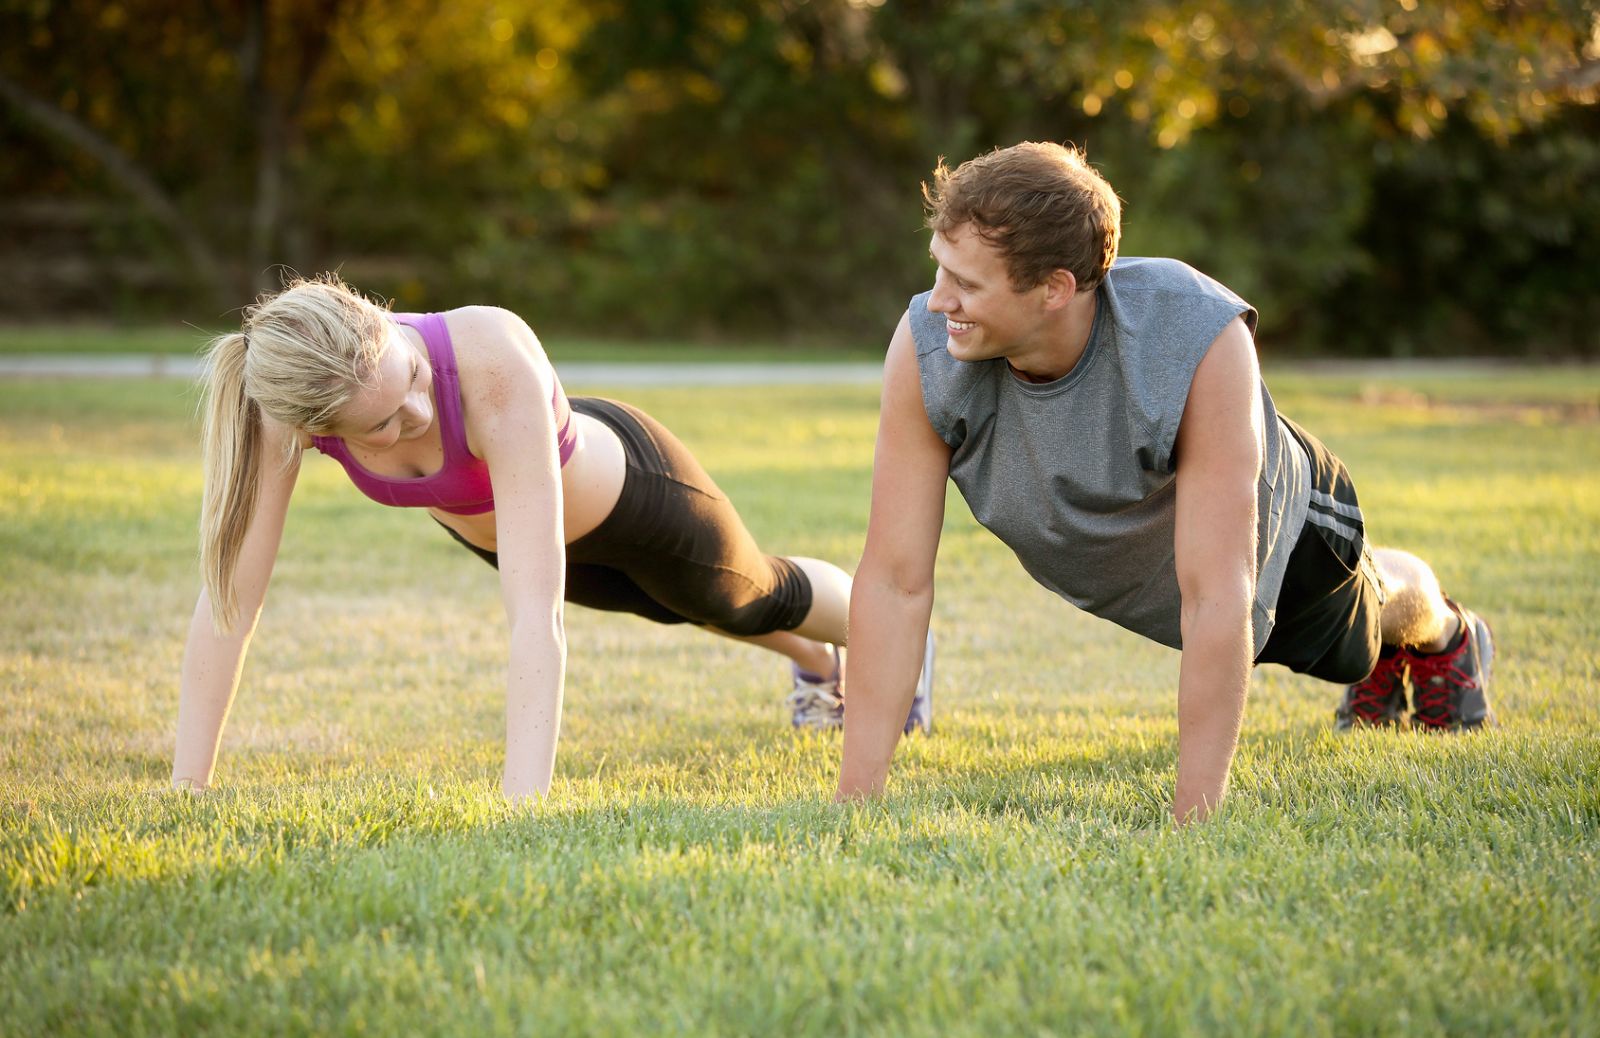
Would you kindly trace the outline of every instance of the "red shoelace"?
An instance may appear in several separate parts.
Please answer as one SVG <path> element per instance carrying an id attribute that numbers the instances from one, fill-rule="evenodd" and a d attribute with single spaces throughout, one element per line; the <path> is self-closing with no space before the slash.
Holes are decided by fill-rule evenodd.
<path id="1" fill-rule="evenodd" d="M 1393 698 L 1403 679 L 1404 654 L 1396 652 L 1392 657 L 1380 658 L 1376 668 L 1367 678 L 1350 687 L 1349 703 L 1352 713 L 1367 723 L 1376 725 L 1392 719 L 1391 705 Z"/>
<path id="2" fill-rule="evenodd" d="M 1414 721 L 1436 728 L 1448 727 L 1452 724 L 1451 693 L 1477 688 L 1477 681 L 1457 665 L 1468 649 L 1469 639 L 1463 638 L 1457 649 L 1449 654 L 1429 655 L 1412 654 L 1411 662 L 1413 683 L 1416 687 Z"/>

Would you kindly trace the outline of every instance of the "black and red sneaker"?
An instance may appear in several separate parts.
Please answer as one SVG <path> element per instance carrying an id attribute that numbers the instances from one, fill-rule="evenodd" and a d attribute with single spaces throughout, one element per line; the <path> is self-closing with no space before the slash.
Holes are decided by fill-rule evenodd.
<path id="1" fill-rule="evenodd" d="M 1411 684 L 1408 674 L 1410 655 L 1402 648 L 1385 646 L 1380 653 L 1377 665 L 1368 677 L 1348 687 L 1336 712 L 1335 725 L 1336 730 L 1347 730 L 1360 726 L 1394 726 L 1401 722 Z"/>
<path id="2" fill-rule="evenodd" d="M 1461 620 L 1461 630 L 1453 644 L 1440 653 L 1426 654 L 1412 650 L 1408 651 L 1413 692 L 1412 726 L 1426 730 L 1455 731 L 1494 726 L 1498 723 L 1488 699 L 1488 689 L 1495 649 L 1491 628 L 1482 618 L 1447 598 L 1446 602 Z"/>

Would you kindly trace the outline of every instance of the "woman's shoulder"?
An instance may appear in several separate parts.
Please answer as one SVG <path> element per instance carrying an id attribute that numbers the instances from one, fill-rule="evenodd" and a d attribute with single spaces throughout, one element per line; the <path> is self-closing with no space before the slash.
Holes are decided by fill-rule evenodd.
<path id="1" fill-rule="evenodd" d="M 443 312 L 452 340 L 463 399 L 469 413 L 496 410 L 503 406 L 513 407 L 522 393 L 548 386 L 555 378 L 554 371 L 537 337 L 522 318 L 513 312 L 496 306 L 474 305 Z"/>
<path id="2" fill-rule="evenodd" d="M 488 305 L 471 305 L 442 312 L 458 362 L 464 366 L 493 367 L 530 358 L 544 365 L 548 363 L 536 334 L 521 316 L 504 308 Z"/>
<path id="3" fill-rule="evenodd" d="M 533 335 L 532 329 L 520 315 L 506 308 L 484 304 L 473 304 L 440 312 L 454 338 L 458 332 L 480 335 Z"/>

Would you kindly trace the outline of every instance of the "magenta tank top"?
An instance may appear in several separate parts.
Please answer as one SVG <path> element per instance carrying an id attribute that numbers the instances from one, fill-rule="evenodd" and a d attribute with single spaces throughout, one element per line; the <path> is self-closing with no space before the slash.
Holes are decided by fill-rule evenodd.
<path id="1" fill-rule="evenodd" d="M 495 508 L 488 464 L 469 452 L 462 413 L 459 381 L 454 352 L 446 322 L 440 314 L 395 314 L 390 315 L 394 321 L 418 330 L 426 346 L 434 376 L 435 419 L 440 429 L 444 461 L 439 472 L 416 478 L 392 478 L 373 473 L 356 461 L 341 438 L 314 436 L 313 443 L 317 450 L 339 461 L 357 488 L 378 503 L 399 507 L 432 507 L 463 516 L 488 512 Z M 554 385 L 552 404 L 560 465 L 565 466 L 575 449 L 578 437 L 568 398 L 552 370 Z"/>

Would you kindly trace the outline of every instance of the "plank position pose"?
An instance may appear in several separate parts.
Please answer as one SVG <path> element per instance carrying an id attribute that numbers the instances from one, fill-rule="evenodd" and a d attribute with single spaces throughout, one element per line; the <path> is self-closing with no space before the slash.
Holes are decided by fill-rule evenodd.
<path id="1" fill-rule="evenodd" d="M 384 505 L 423 508 L 459 542 L 498 569 L 510 631 L 503 792 L 513 800 L 547 792 L 554 768 L 566 659 L 562 601 L 635 614 L 660 623 L 691 623 L 783 654 L 792 661 L 794 692 L 788 697 L 796 727 L 836 727 L 842 723 L 839 649 L 845 642 L 850 577 L 837 567 L 818 560 L 762 554 L 731 504 L 684 446 L 659 423 L 631 406 L 604 398 L 567 397 L 535 335 L 519 317 L 494 307 L 467 307 L 440 314 L 392 314 L 325 274 L 263 299 L 246 312 L 243 328 L 213 342 L 206 381 L 201 559 L 204 582 L 189 630 L 183 666 L 173 784 L 200 789 L 210 784 L 222 729 L 266 593 L 303 452 L 309 446 L 338 460 L 361 492 Z M 927 688 L 903 718 L 908 730 L 931 723 Z"/>
<path id="2" fill-rule="evenodd" d="M 839 799 L 881 792 L 915 682 L 924 629 L 929 621 L 947 478 L 954 481 L 978 520 L 1011 548 L 1034 579 L 1082 609 L 1182 651 L 1178 696 L 1179 740 L 1174 815 L 1180 822 L 1207 816 L 1224 797 L 1253 663 L 1271 662 L 1349 686 L 1336 713 L 1337 726 L 1399 724 L 1411 693 L 1411 724 L 1436 729 L 1472 729 L 1495 721 L 1486 696 L 1494 645 L 1486 622 L 1443 596 L 1429 566 L 1410 553 L 1368 547 L 1353 482 L 1343 464 L 1313 436 L 1276 412 L 1256 365 L 1253 309 L 1228 289 L 1177 260 L 1117 258 L 1121 203 L 1107 182 L 1073 149 L 1025 142 L 949 169 L 941 162 L 924 192 L 937 270 L 933 289 L 912 299 L 887 352 L 868 535 L 851 597 L 852 647 Z"/>

